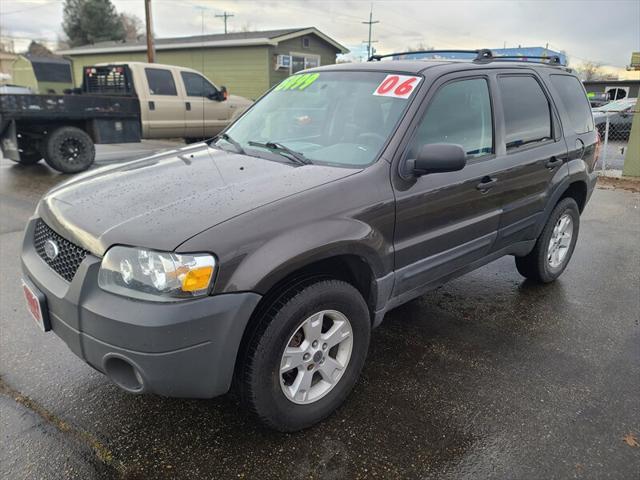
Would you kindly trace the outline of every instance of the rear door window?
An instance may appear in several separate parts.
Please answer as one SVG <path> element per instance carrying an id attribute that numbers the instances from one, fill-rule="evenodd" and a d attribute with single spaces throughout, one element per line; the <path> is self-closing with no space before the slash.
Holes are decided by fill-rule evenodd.
<path id="1" fill-rule="evenodd" d="M 176 96 L 177 94 L 176 87 L 171 70 L 152 68 L 145 68 L 145 72 L 149 88 L 150 95 L 165 95 Z"/>
<path id="2" fill-rule="evenodd" d="M 534 77 L 525 75 L 517 76 L 499 76 L 498 82 L 503 108 L 505 127 L 505 141 L 507 150 L 534 143 L 546 141 L 552 139 L 551 112 L 548 100 L 539 83 Z"/>
<path id="3" fill-rule="evenodd" d="M 467 80 L 454 81 L 445 85 L 437 92 L 429 105 L 408 153 L 409 158 L 414 158 L 423 145 L 435 143 L 444 143 L 457 144 L 462 145 L 469 157 L 477 157 L 493 153 L 493 127 L 491 105 L 487 81 L 481 77 Z"/>
<path id="4" fill-rule="evenodd" d="M 594 130 L 594 125 L 589 101 L 585 94 L 583 87 L 578 79 L 569 75 L 550 75 L 551 82 L 559 94 L 561 102 L 570 119 L 571 125 L 566 126 L 573 129 L 575 133 L 580 134 L 590 132 Z"/>

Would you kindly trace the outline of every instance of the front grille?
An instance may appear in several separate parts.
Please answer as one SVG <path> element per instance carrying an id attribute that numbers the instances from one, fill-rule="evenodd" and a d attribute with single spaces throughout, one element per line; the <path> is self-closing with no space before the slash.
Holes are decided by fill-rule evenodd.
<path id="1" fill-rule="evenodd" d="M 54 231 L 40 219 L 38 219 L 35 227 L 34 236 L 34 245 L 39 256 L 58 274 L 66 280 L 71 282 L 80 264 L 89 252 L 63 238 Z M 50 239 L 58 245 L 58 254 L 53 260 L 45 253 L 45 243 Z"/>

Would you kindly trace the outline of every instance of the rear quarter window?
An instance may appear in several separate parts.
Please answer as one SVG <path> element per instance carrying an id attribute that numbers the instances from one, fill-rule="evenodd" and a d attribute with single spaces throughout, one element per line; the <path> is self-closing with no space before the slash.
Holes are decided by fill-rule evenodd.
<path id="1" fill-rule="evenodd" d="M 576 134 L 581 134 L 594 131 L 594 124 L 589 101 L 579 80 L 575 77 L 568 75 L 550 75 L 551 83 L 560 96 L 560 101 L 568 115 L 570 122 L 568 128 L 572 128 Z"/>

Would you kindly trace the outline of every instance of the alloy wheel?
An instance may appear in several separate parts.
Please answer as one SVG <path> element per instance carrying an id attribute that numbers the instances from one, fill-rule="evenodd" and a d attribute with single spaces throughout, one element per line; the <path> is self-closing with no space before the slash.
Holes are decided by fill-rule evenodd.
<path id="1" fill-rule="evenodd" d="M 310 316 L 299 325 L 287 343 L 281 359 L 279 376 L 282 391 L 289 400 L 297 404 L 307 404 L 315 402 L 327 395 L 338 383 L 346 370 L 351 356 L 353 344 L 353 330 L 351 324 L 345 315 L 335 310 L 323 310 Z"/>

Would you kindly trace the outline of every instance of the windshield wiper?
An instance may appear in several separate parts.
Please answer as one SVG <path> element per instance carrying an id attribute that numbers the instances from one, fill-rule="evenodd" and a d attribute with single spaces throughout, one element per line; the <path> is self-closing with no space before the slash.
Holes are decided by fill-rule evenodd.
<path id="1" fill-rule="evenodd" d="M 280 155 L 287 154 L 290 159 L 297 163 L 301 165 L 307 165 L 313 163 L 301 153 L 293 150 L 280 143 L 274 142 L 270 142 L 260 143 L 262 142 L 249 141 L 248 145 L 267 149 L 282 154 Z"/>
<path id="2" fill-rule="evenodd" d="M 244 154 L 246 155 L 246 152 L 239 142 L 236 141 L 226 133 L 223 133 L 212 138 L 208 143 L 211 146 L 215 142 L 220 139 L 224 140 L 230 144 L 235 148 L 237 153 Z"/>

